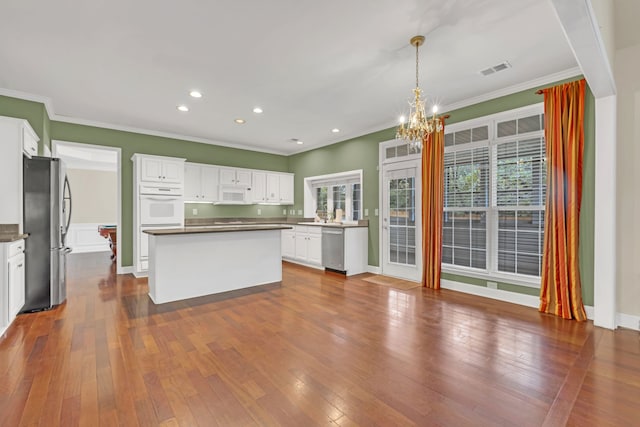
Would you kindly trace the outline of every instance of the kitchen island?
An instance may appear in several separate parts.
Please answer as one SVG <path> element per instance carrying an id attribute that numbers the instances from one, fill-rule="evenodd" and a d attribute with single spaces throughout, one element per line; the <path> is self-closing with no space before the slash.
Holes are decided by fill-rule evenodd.
<path id="1" fill-rule="evenodd" d="M 292 228 L 285 225 L 256 225 L 223 225 L 203 227 L 191 227 L 170 229 L 144 230 L 149 236 L 149 296 L 154 303 L 158 304 L 278 282 L 282 280 L 281 247 L 281 230 Z"/>

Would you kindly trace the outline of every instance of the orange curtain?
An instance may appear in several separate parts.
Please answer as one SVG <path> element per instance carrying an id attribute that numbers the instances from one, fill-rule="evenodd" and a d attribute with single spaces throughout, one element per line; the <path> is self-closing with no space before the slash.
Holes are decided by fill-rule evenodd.
<path id="1" fill-rule="evenodd" d="M 442 226 L 444 191 L 444 125 L 442 131 L 431 134 L 423 140 L 422 157 L 422 230 L 423 258 L 423 272 L 422 283 L 424 287 L 436 289 L 440 289 L 441 264 L 442 256 Z"/>
<path id="2" fill-rule="evenodd" d="M 582 186 L 582 170 L 584 135 L 584 102 L 586 81 L 582 80 L 557 86 L 544 90 L 545 131 L 547 164 L 547 186 L 543 260 L 540 299 L 540 311 L 557 315 L 567 319 L 586 320 L 582 298 L 578 259 L 579 223 Z"/>

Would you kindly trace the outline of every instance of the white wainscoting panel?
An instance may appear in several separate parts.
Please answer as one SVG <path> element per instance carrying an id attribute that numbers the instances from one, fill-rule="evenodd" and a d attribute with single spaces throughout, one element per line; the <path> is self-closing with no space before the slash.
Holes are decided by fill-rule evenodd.
<path id="1" fill-rule="evenodd" d="M 80 223 L 78 224 L 70 224 L 66 245 L 67 246 L 72 248 L 72 253 L 101 252 L 110 251 L 110 248 L 108 240 L 98 234 L 98 226 L 102 224 L 86 223 Z"/>

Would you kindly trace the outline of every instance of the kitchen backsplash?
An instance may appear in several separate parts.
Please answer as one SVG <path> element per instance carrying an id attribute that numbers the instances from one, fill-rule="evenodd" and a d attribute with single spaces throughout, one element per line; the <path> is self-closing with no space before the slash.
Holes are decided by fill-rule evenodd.
<path id="1" fill-rule="evenodd" d="M 289 213 L 291 206 L 269 205 L 216 205 L 208 203 L 185 203 L 185 219 L 194 218 L 259 218 L 263 217 L 268 218 L 292 216 Z M 195 208 L 197 213 L 193 213 Z"/>

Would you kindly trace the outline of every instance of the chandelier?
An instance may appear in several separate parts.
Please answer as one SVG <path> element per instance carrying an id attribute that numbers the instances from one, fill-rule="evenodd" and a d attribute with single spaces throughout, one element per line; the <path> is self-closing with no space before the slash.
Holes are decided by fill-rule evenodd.
<path id="1" fill-rule="evenodd" d="M 419 47 L 424 43 L 425 37 L 418 35 L 411 38 L 410 44 L 416 48 L 416 86 L 414 90 L 414 100 L 409 102 L 410 108 L 408 119 L 401 117 L 399 126 L 396 133 L 396 138 L 401 139 L 406 141 L 412 151 L 419 151 L 422 147 L 422 142 L 425 137 L 434 132 L 440 132 L 443 128 L 442 120 L 436 116 L 437 110 L 437 105 L 433 105 L 432 116 L 428 117 L 425 111 L 425 102 L 421 96 L 421 90 L 419 87 L 419 55 L 418 57 Z"/>

